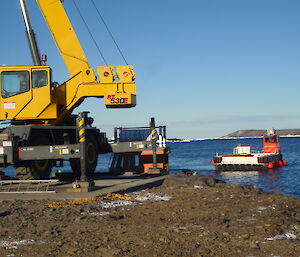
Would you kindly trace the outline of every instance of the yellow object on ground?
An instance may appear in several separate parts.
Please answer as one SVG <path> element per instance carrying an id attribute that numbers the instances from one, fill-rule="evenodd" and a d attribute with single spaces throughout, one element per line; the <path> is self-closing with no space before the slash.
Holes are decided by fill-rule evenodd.
<path id="1" fill-rule="evenodd" d="M 99 196 L 88 198 L 81 199 L 77 200 L 69 201 L 62 201 L 52 202 L 51 204 L 47 205 L 46 206 L 46 207 L 53 208 L 69 207 L 73 205 L 83 204 L 86 203 L 93 201 L 112 200 L 123 200 L 132 199 L 132 197 L 119 194 L 108 194 L 104 196 Z"/>

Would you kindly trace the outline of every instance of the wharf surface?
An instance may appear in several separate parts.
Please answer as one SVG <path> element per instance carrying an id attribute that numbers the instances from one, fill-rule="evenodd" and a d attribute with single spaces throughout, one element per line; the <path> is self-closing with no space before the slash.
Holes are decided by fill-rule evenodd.
<path id="1" fill-rule="evenodd" d="M 52 192 L 41 192 L 30 193 L 14 192 L 6 193 L 0 192 L 0 201 L 9 200 L 47 200 L 45 199 L 54 200 L 75 200 L 85 198 L 94 197 L 111 193 L 125 193 L 137 191 L 161 185 L 164 180 L 166 176 L 150 176 L 128 175 L 118 175 L 96 174 L 93 179 L 95 183 L 95 187 L 93 191 L 87 192 L 67 192 L 68 189 L 72 188 L 72 181 L 60 181 L 55 184 L 50 186 L 49 188 Z"/>

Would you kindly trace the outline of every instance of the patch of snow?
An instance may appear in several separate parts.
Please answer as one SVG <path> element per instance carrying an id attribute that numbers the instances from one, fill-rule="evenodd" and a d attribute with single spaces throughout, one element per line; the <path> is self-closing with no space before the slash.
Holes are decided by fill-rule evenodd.
<path id="1" fill-rule="evenodd" d="M 203 189 L 203 186 L 195 185 L 194 184 L 194 188 L 201 189 Z"/>
<path id="2" fill-rule="evenodd" d="M 193 225 L 191 226 L 184 226 L 176 227 L 173 229 L 180 230 L 195 229 L 203 229 L 205 228 L 201 225 Z"/>
<path id="3" fill-rule="evenodd" d="M 194 225 L 189 227 L 199 229 L 203 229 L 205 228 L 201 225 Z"/>
<path id="4" fill-rule="evenodd" d="M 264 211 L 268 209 L 271 209 L 275 210 L 276 208 L 276 206 L 274 205 L 270 205 L 272 206 L 260 206 L 257 208 L 258 212 L 260 212 Z"/>
<path id="5" fill-rule="evenodd" d="M 131 197 L 131 200 L 119 199 L 107 201 L 101 201 L 99 205 L 103 208 L 106 209 L 110 208 L 121 207 L 139 204 L 145 201 L 169 201 L 172 197 L 169 195 L 161 193 L 157 194 L 153 193 L 149 193 L 143 194 L 139 192 L 136 192 L 126 195 Z"/>
<path id="6" fill-rule="evenodd" d="M 187 230 L 189 228 L 187 227 L 178 227 L 175 229 L 182 230 Z"/>
<path id="7" fill-rule="evenodd" d="M 118 207 L 132 205 L 136 204 L 132 201 L 126 200 L 116 200 L 107 202 L 102 201 L 100 204 L 100 206 L 105 209 Z"/>
<path id="8" fill-rule="evenodd" d="M 275 235 L 274 237 L 265 238 L 265 240 L 271 241 L 276 240 L 290 239 L 289 240 L 297 239 L 296 235 L 293 234 L 289 232 L 287 232 L 287 233 L 279 235 Z"/>
<path id="9" fill-rule="evenodd" d="M 162 193 L 160 194 L 148 193 L 144 195 L 142 195 L 139 193 L 134 193 L 132 197 L 133 199 L 133 200 L 141 202 L 150 200 L 151 201 L 169 201 L 172 197 L 170 195 L 162 194 Z"/>
<path id="10" fill-rule="evenodd" d="M 6 249 L 18 249 L 18 247 L 25 245 L 31 244 L 35 243 L 35 241 L 31 239 L 26 239 L 24 240 L 5 241 L 0 241 L 0 247 L 2 247 Z"/>

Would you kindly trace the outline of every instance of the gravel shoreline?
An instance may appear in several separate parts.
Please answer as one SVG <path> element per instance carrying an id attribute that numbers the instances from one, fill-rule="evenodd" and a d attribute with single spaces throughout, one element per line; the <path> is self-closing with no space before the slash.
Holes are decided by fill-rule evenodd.
<path id="1" fill-rule="evenodd" d="M 233 185 L 215 182 L 211 176 L 197 176 L 170 175 L 161 186 L 139 192 L 122 195 L 112 195 L 104 199 L 92 199 L 88 201 L 76 202 L 58 207 L 48 200 L 30 201 L 2 201 L 0 209 L 0 256 L 94 256 L 103 256 L 107 257 L 120 256 L 142 257 L 155 256 L 224 256 L 228 257 L 245 256 L 274 256 L 289 257 L 300 256 L 300 200 L 287 196 L 262 192 L 250 186 Z"/>

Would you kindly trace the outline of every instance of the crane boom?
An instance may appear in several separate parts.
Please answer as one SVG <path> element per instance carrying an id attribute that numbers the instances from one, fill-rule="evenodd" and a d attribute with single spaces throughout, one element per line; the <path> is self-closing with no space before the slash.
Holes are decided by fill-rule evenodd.
<path id="1" fill-rule="evenodd" d="M 80 71 L 85 70 L 91 70 L 87 59 L 79 41 L 74 30 L 64 9 L 60 0 L 36 0 L 38 4 L 46 22 L 56 44 L 63 60 L 69 72 L 71 77 L 75 75 Z"/>

